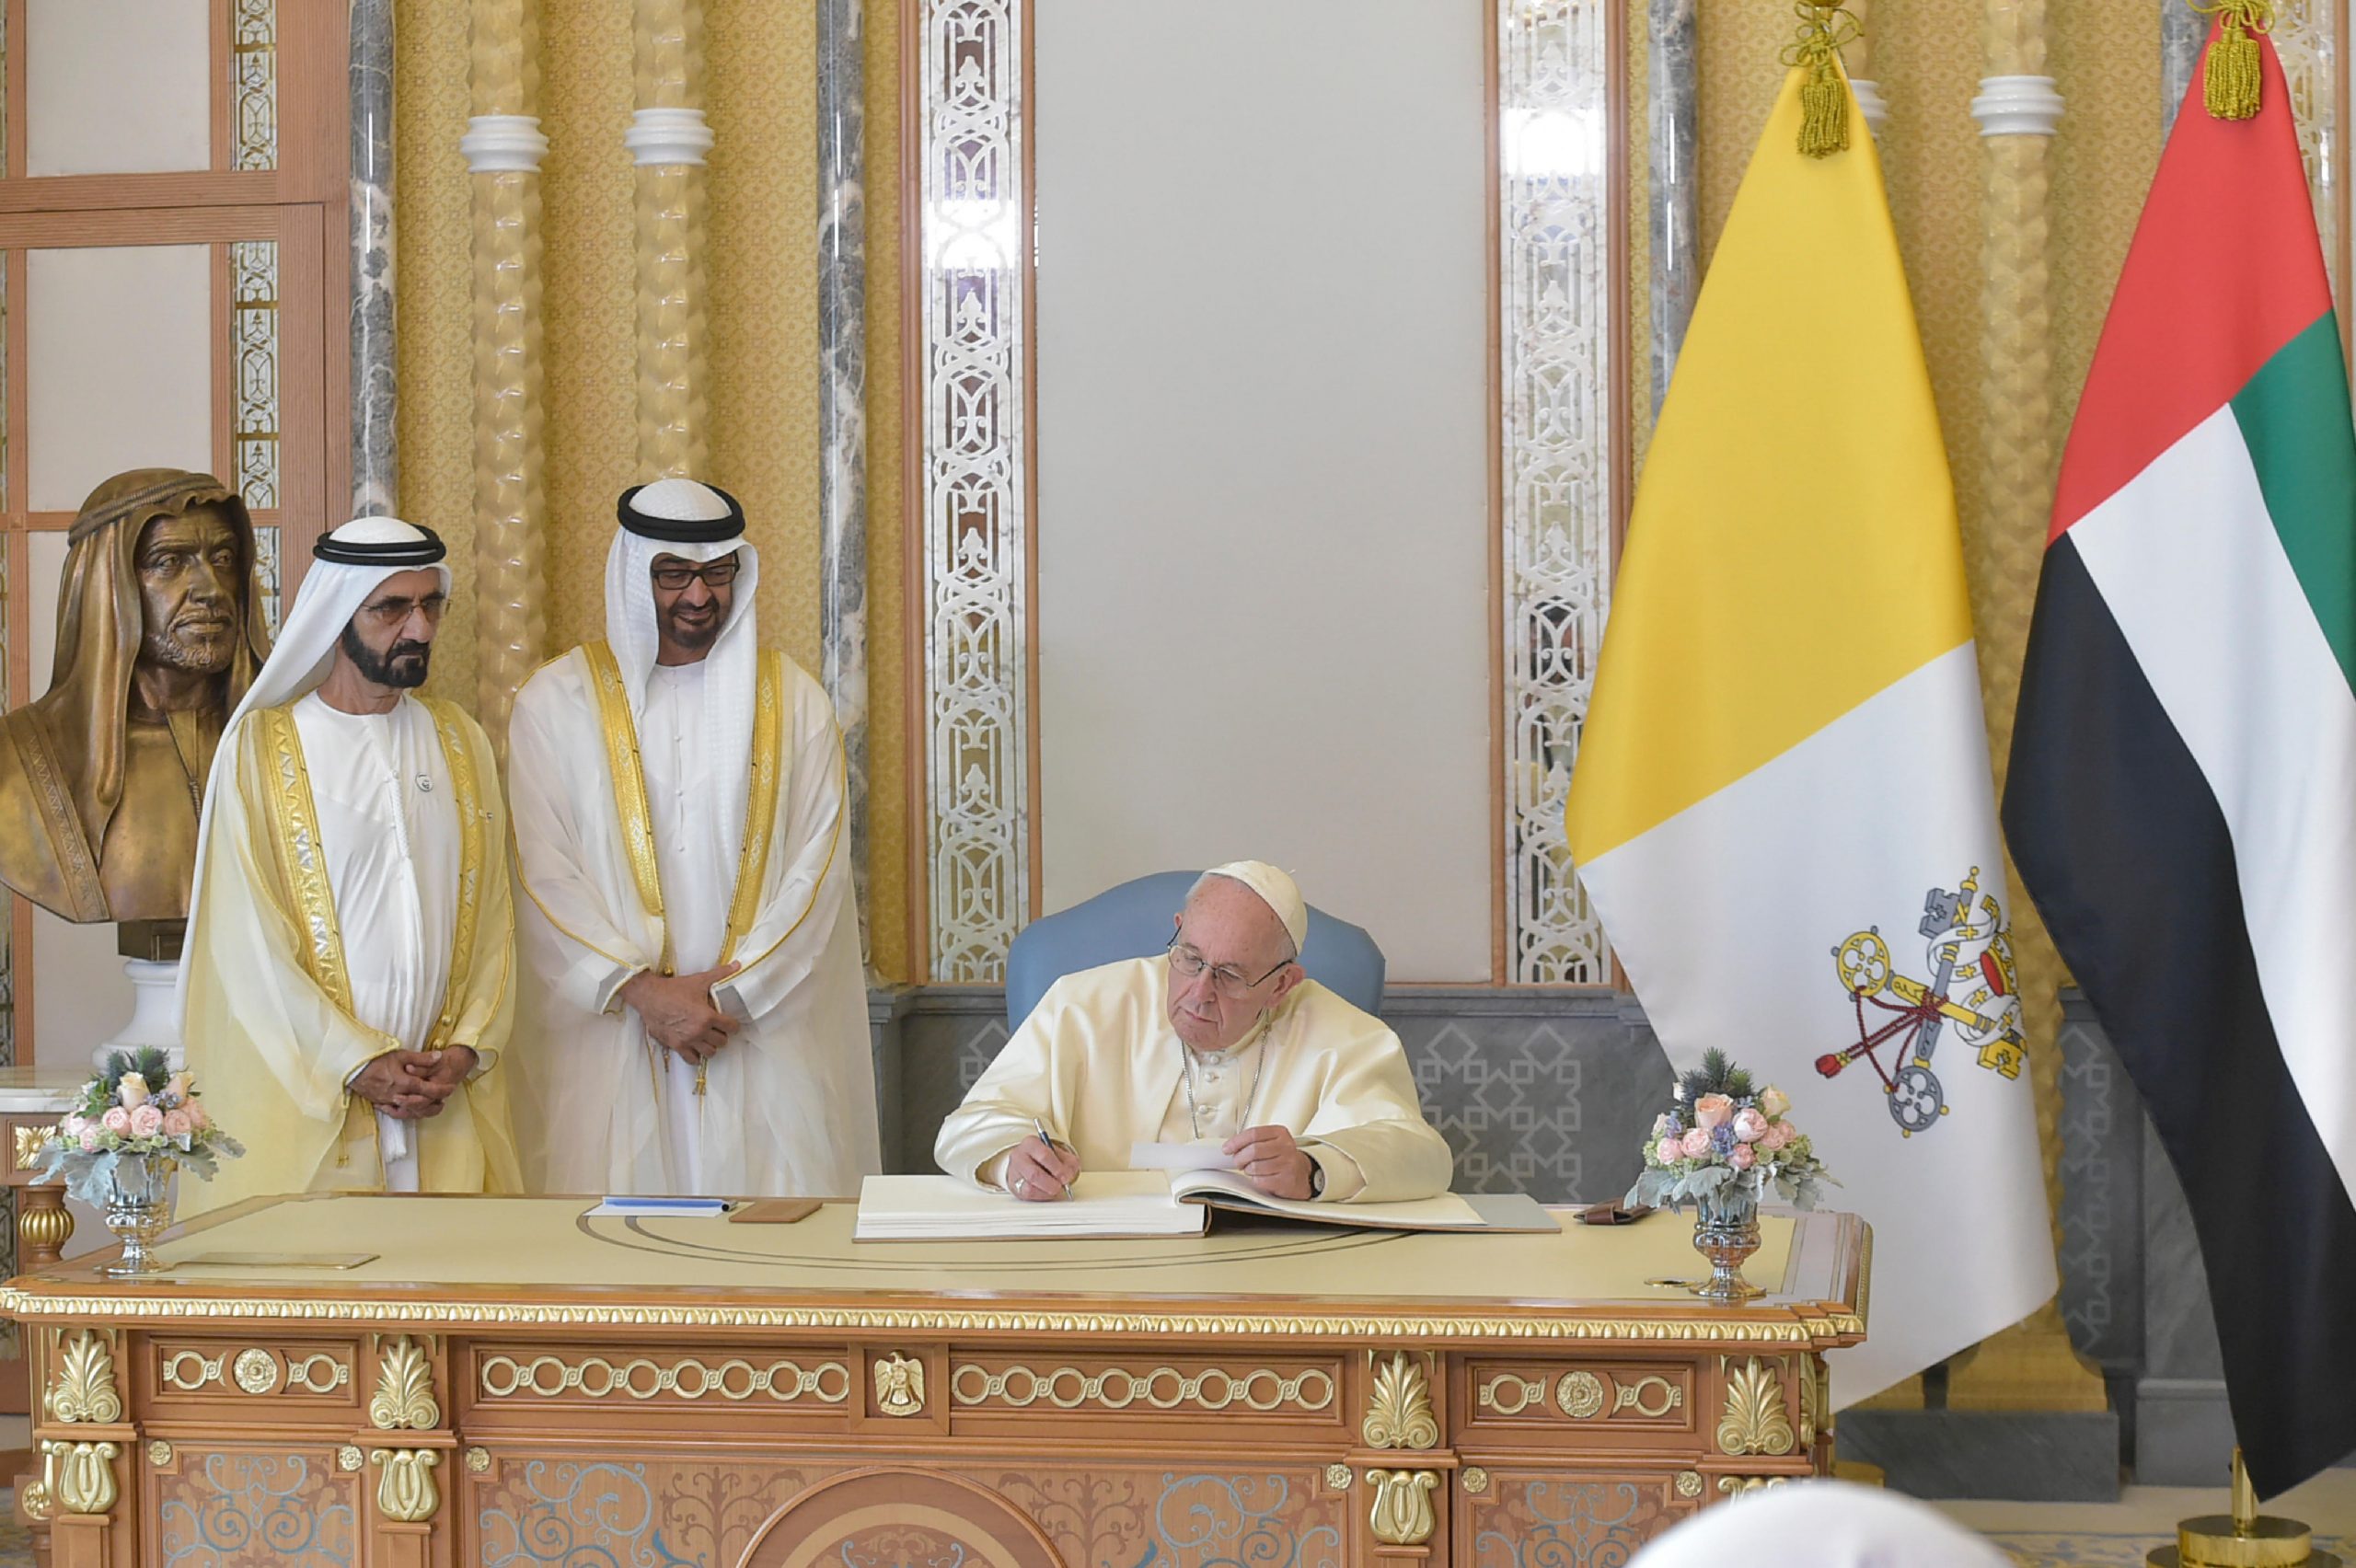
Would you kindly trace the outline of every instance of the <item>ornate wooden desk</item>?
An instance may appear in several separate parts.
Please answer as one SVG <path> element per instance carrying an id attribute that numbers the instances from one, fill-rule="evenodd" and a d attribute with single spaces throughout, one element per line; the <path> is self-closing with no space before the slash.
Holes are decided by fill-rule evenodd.
<path id="1" fill-rule="evenodd" d="M 584 1200 L 331 1196 L 254 1204 L 185 1229 L 164 1248 L 169 1274 L 131 1283 L 62 1265 L 15 1279 L 0 1305 L 25 1322 L 43 1404 L 34 1432 L 47 1473 L 31 1499 L 62 1568 L 204 1561 L 291 1565 L 705 1564 L 712 1568 L 1162 1568 L 1484 1565 L 1608 1560 L 1694 1509 L 1767 1482 L 1828 1469 L 1832 1443 L 1820 1354 L 1864 1337 L 1867 1234 L 1852 1216 L 1771 1217 L 1750 1274 L 1771 1293 L 1743 1309 L 1707 1308 L 1647 1278 L 1697 1273 L 1687 1219 L 1537 1236 L 1415 1236 L 1264 1227 L 1176 1241 L 853 1245 L 845 1205 L 789 1226 L 583 1217 Z M 354 1252 L 379 1258 L 340 1271 L 233 1255 Z"/>

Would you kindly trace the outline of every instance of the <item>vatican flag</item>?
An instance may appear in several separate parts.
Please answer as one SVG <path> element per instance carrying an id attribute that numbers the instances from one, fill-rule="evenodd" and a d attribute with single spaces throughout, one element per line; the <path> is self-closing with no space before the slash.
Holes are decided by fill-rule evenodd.
<path id="1" fill-rule="evenodd" d="M 1660 1042 L 1680 1070 L 1715 1046 L 1782 1090 L 1840 1186 L 1829 1201 L 1865 1216 L 1874 1230 L 1868 1341 L 1831 1358 L 1836 1404 L 1863 1399 L 2023 1318 L 2054 1293 L 2056 1277 L 2008 927 L 2008 903 L 1953 491 L 1914 318 L 1871 138 L 1821 158 L 1798 152 L 1803 71 L 1793 71 L 1754 154 L 1709 271 L 1641 478 L 1568 802 L 1567 833 L 1579 874 Z"/>

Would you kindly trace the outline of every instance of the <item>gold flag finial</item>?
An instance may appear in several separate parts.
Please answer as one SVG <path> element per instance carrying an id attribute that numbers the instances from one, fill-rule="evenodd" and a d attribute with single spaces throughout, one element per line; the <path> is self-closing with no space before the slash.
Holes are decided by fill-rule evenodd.
<path id="1" fill-rule="evenodd" d="M 2226 120 L 2248 120 L 2259 112 L 2262 72 L 2258 44 L 2253 34 L 2269 32 L 2273 22 L 2272 0 L 2187 0 L 2196 13 L 2221 17 L 2219 30 L 2207 54 L 2203 83 L 2204 104 L 2212 117 Z"/>
<path id="2" fill-rule="evenodd" d="M 1825 157 L 1849 147 L 1850 90 L 1840 65 L 1839 49 L 1861 35 L 1855 18 L 1841 7 L 1837 0 L 1797 0 L 1794 9 L 1801 24 L 1796 40 L 1783 53 L 1784 63 L 1807 71 L 1801 93 L 1803 121 L 1797 143 L 1800 153 L 1812 157 Z"/>

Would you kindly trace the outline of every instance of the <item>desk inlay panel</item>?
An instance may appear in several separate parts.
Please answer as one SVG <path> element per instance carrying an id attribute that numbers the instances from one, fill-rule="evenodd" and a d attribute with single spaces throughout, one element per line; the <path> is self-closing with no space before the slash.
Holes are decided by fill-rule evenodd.
<path id="1" fill-rule="evenodd" d="M 14 1280 L 0 1300 L 27 1323 L 45 1412 L 34 1428 L 44 1468 L 23 1494 L 58 1568 L 251 1562 L 359 1568 L 606 1562 L 793 1568 L 954 1559 L 970 1568 L 1237 1562 L 1309 1568 L 1523 1568 L 1562 1553 L 1616 1552 L 1744 1485 L 1824 1470 L 1831 1437 L 1818 1418 L 1821 1355 L 1861 1338 L 1865 1234 L 1843 1216 L 1773 1219 L 1753 1276 L 1770 1294 L 1733 1309 L 1645 1283 L 1692 1264 L 1676 1222 L 1530 1237 L 1398 1236 L 1253 1228 L 1176 1242 L 855 1245 L 840 1207 L 787 1227 L 585 1220 L 580 1201 L 344 1197 L 271 1203 L 218 1217 L 164 1245 L 168 1274 L 129 1284 L 64 1265 Z M 380 1255 L 359 1269 L 191 1264 L 203 1253 L 347 1252 L 359 1241 Z"/>

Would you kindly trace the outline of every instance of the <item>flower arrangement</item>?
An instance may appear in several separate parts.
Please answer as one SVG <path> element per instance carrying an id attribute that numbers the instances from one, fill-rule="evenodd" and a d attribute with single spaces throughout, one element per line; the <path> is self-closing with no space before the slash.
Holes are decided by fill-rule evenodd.
<path id="1" fill-rule="evenodd" d="M 1773 1085 L 1757 1089 L 1749 1071 L 1732 1065 L 1722 1051 L 1710 1049 L 1699 1068 L 1682 1075 L 1673 1090 L 1676 1105 L 1657 1118 L 1644 1150 L 1646 1167 L 1625 1201 L 1673 1209 L 1693 1202 L 1708 1216 L 1732 1217 L 1755 1209 L 1771 1182 L 1780 1198 L 1803 1210 L 1818 1205 L 1820 1183 L 1836 1182 L 1815 1154 L 1809 1138 L 1786 1119 L 1791 1102 Z"/>
<path id="2" fill-rule="evenodd" d="M 115 1052 L 105 1068 L 84 1084 L 77 1108 L 61 1120 L 38 1152 L 44 1180 L 64 1175 L 69 1194 L 98 1207 L 109 1202 L 118 1164 L 122 1159 L 163 1157 L 209 1181 L 216 1172 L 219 1159 L 242 1156 L 245 1147 L 211 1121 L 186 1071 L 172 1073 L 163 1052 L 149 1046 L 133 1055 Z"/>

